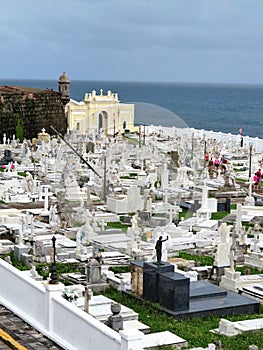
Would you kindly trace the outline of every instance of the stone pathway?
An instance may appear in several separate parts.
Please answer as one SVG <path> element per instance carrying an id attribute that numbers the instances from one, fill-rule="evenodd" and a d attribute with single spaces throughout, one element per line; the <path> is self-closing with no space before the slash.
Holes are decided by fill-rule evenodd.
<path id="1" fill-rule="evenodd" d="M 9 350 L 13 348 L 10 347 L 1 340 L 0 341 L 0 350 Z"/>
<path id="2" fill-rule="evenodd" d="M 0 329 L 9 335 L 13 340 L 15 344 L 10 345 L 10 343 L 5 344 L 5 337 L 1 336 L 1 331 L 0 334 L 0 350 L 6 350 L 10 349 L 25 350 L 23 349 L 32 350 L 48 350 L 46 349 L 55 350 L 64 350 L 61 347 L 42 334 L 25 322 L 2 305 L 0 305 Z"/>

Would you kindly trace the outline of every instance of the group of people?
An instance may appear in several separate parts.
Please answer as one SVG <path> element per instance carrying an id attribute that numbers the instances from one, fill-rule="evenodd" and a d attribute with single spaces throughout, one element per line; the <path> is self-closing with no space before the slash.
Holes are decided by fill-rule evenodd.
<path id="1" fill-rule="evenodd" d="M 259 168 L 256 173 L 255 173 L 253 178 L 254 182 L 254 189 L 259 189 L 260 183 L 262 179 L 262 173 L 260 168 Z"/>
<path id="2" fill-rule="evenodd" d="M 217 155 L 213 161 L 213 158 L 209 156 L 209 153 L 206 153 L 205 156 L 205 160 L 207 168 L 208 166 L 208 171 L 211 172 L 212 172 L 214 169 L 217 173 L 219 169 L 221 169 L 221 173 L 225 175 L 227 167 L 226 169 L 227 160 L 223 154 L 220 159 Z"/>

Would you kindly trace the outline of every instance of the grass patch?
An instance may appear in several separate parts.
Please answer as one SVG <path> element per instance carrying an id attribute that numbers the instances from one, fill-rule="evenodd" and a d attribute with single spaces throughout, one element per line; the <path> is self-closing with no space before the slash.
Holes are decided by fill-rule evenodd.
<path id="1" fill-rule="evenodd" d="M 109 267 L 109 271 L 113 271 L 115 274 L 122 273 L 126 273 L 130 272 L 130 265 L 126 266 L 123 266 Z"/>
<path id="2" fill-rule="evenodd" d="M 193 212 L 189 211 L 191 210 L 186 209 L 182 209 L 181 213 L 180 211 L 179 214 L 179 221 L 183 220 L 182 219 L 182 217 L 185 219 L 187 219 L 193 216 Z"/>
<path id="3" fill-rule="evenodd" d="M 221 212 L 216 212 L 211 214 L 211 219 L 216 220 L 220 220 L 222 219 L 230 213 L 228 212 L 224 212 L 225 211 Z"/>
<path id="4" fill-rule="evenodd" d="M 251 275 L 258 274 L 263 274 L 263 270 L 260 270 L 254 267 L 250 266 L 238 266 L 234 268 L 236 269 L 235 270 L 239 272 L 241 272 L 242 275 L 246 274 L 246 273 L 248 270 Z"/>
<path id="5" fill-rule="evenodd" d="M 85 274 L 85 269 L 81 269 L 79 266 L 79 263 L 63 263 L 57 262 L 56 265 L 56 269 L 59 279 L 62 274 L 80 272 L 78 273 Z M 52 263 L 40 263 L 36 265 L 36 269 L 39 274 L 44 278 L 42 279 L 47 279 L 47 278 L 51 272 L 52 270 Z"/>
<path id="6" fill-rule="evenodd" d="M 136 138 L 130 137 L 123 135 L 124 138 L 134 143 L 139 144 L 139 140 Z"/>
<path id="7" fill-rule="evenodd" d="M 120 292 L 112 287 L 103 292 L 102 294 L 132 309 L 139 314 L 139 320 L 149 326 L 152 332 L 169 331 L 187 340 L 189 347 L 207 347 L 209 343 L 215 343 L 215 341 L 220 339 L 224 350 L 232 350 L 236 349 L 241 350 L 247 350 L 250 344 L 254 344 L 260 347 L 263 343 L 263 331 L 255 332 L 249 332 L 233 337 L 228 338 L 220 335 L 211 333 L 210 330 L 218 327 L 221 316 L 210 316 L 202 318 L 190 318 L 186 320 L 178 321 L 173 318 L 162 311 L 159 305 L 137 299 L 127 294 Z M 246 315 L 228 316 L 227 318 L 233 321 L 263 317 L 260 315 L 255 315 Z M 161 347 L 158 349 L 171 349 L 171 347 Z"/>
<path id="8" fill-rule="evenodd" d="M 155 217 L 166 218 L 168 215 L 164 213 L 155 213 L 151 216 Z"/>
<path id="9" fill-rule="evenodd" d="M 59 276 L 63 275 L 61 274 L 78 272 L 82 274 L 85 274 L 85 269 L 79 267 L 79 263 L 63 263 L 57 262 L 56 265 L 56 270 L 60 281 L 65 284 L 68 282 L 61 277 Z M 52 270 L 52 263 L 37 263 L 36 265 L 36 269 L 37 271 L 43 278 L 45 280 L 47 279 Z M 14 252 L 11 252 L 11 253 L 1 257 L 3 258 L 8 255 L 10 256 L 12 264 L 14 267 L 21 271 L 29 270 L 29 268 L 26 264 L 21 261 L 20 261 L 14 256 Z"/>
<path id="10" fill-rule="evenodd" d="M 22 271 L 28 270 L 30 268 L 23 262 L 18 260 L 16 256 L 15 256 L 13 251 L 10 252 L 10 253 L 5 256 L 9 255 L 11 259 L 12 265 L 19 270 Z"/>
<path id="11" fill-rule="evenodd" d="M 192 260 L 200 263 L 201 266 L 209 266 L 213 265 L 214 259 L 213 257 L 205 255 L 201 256 L 191 254 L 185 251 L 180 251 L 179 254 L 179 258 L 181 258 L 187 260 Z"/>
<path id="12" fill-rule="evenodd" d="M 120 229 L 124 231 L 128 230 L 127 229 L 127 225 L 124 225 L 120 222 L 108 222 L 107 224 L 107 228 L 111 228 Z"/>
<path id="13" fill-rule="evenodd" d="M 249 180 L 237 178 L 236 181 L 243 182 L 243 183 L 247 183 L 248 181 Z"/>

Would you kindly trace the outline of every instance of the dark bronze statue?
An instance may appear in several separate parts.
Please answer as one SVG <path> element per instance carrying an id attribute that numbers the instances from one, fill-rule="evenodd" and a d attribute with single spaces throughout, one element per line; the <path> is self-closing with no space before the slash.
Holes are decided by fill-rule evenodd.
<path id="1" fill-rule="evenodd" d="M 161 265 L 162 249 L 162 243 L 168 240 L 168 235 L 166 239 L 162 240 L 162 236 L 160 236 L 156 243 L 155 247 L 157 259 L 157 264 L 160 265 Z"/>

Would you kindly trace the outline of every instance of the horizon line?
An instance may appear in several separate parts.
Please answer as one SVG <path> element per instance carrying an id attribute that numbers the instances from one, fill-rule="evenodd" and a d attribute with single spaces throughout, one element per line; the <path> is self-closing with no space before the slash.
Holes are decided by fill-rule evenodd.
<path id="1" fill-rule="evenodd" d="M 224 85 L 235 86 L 263 86 L 263 81 L 262 83 L 258 83 L 254 82 L 253 83 L 243 82 L 211 82 L 207 81 L 205 82 L 191 81 L 193 82 L 187 81 L 172 81 L 148 80 L 142 81 L 144 80 L 113 80 L 107 79 L 103 80 L 97 79 L 99 80 L 78 79 L 74 79 L 70 78 L 70 82 L 99 82 L 122 83 L 126 83 L 149 84 L 165 84 L 170 85 L 168 84 L 175 85 L 215 85 L 220 86 Z M 58 80 L 59 79 L 43 78 L 0 78 L 0 86 L 1 84 L 1 80 L 12 81 L 52 81 L 57 82 Z"/>

